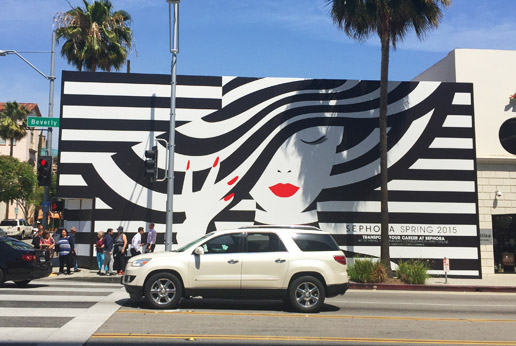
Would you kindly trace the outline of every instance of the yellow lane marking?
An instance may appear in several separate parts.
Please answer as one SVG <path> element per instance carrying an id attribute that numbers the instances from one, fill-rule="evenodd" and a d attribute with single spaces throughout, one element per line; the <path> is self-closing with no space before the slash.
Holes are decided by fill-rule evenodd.
<path id="1" fill-rule="evenodd" d="M 352 342 L 375 343 L 421 344 L 457 345 L 516 345 L 516 341 L 492 341 L 470 340 L 449 340 L 427 339 L 399 339 L 377 338 L 332 337 L 286 336 L 270 336 L 248 335 L 208 335 L 174 334 L 140 334 L 132 333 L 128 334 L 124 333 L 97 333 L 92 335 L 93 338 L 119 338 L 152 339 L 183 339 L 194 340 L 198 339 L 223 340 L 243 340 L 266 341 L 308 341 L 331 342 Z"/>
<path id="2" fill-rule="evenodd" d="M 309 318 L 338 319 L 361 319 L 384 320 L 407 320 L 430 321 L 462 322 L 495 322 L 516 323 L 516 319 L 479 319 L 455 318 L 406 317 L 382 316 L 364 316 L 342 315 L 337 315 L 293 314 L 258 313 L 219 312 L 182 311 L 165 311 L 143 310 L 120 310 L 116 313 L 137 314 L 162 314 L 181 315 L 185 314 L 190 315 L 207 315 L 238 316 L 254 316 L 277 317 Z"/>

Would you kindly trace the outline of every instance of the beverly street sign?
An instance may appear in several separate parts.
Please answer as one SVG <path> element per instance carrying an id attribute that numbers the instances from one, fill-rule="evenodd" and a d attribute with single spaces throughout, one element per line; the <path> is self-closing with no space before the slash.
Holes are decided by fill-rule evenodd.
<path id="1" fill-rule="evenodd" d="M 28 122 L 27 126 L 30 127 L 59 127 L 60 119 L 58 118 L 52 118 L 32 117 L 30 116 L 27 118 Z"/>

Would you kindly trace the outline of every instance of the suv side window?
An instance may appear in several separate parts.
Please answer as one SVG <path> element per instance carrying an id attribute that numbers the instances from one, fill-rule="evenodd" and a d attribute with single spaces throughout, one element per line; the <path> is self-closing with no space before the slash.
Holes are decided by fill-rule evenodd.
<path id="1" fill-rule="evenodd" d="M 225 253 L 223 254 L 231 253 L 235 253 L 240 252 L 240 245 L 242 237 L 242 233 L 236 233 L 234 234 L 228 234 L 219 236 L 211 239 L 202 245 L 205 254 L 210 254 Z"/>
<path id="2" fill-rule="evenodd" d="M 330 235 L 326 234 L 316 234 L 302 233 L 298 233 L 292 236 L 294 241 L 297 245 L 302 251 L 339 251 L 340 249 L 336 242 Z"/>
<path id="3" fill-rule="evenodd" d="M 287 251 L 283 243 L 275 233 L 248 233 L 247 238 L 247 252 L 274 252 Z"/>

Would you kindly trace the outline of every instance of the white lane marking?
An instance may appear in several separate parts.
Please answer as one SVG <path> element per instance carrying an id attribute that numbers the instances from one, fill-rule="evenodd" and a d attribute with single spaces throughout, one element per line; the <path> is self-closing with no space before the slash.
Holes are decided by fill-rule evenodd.
<path id="1" fill-rule="evenodd" d="M 120 307 L 120 306 L 117 302 L 121 300 L 128 299 L 127 294 L 122 288 L 108 296 L 103 298 L 96 304 L 88 309 L 83 313 L 67 323 L 48 337 L 42 341 L 39 345 L 60 344 L 64 344 L 72 346 L 82 346 L 90 338 L 92 334 L 106 322 Z"/>
<path id="2" fill-rule="evenodd" d="M 30 328 L 32 327 L 22 328 L 0 327 L 0 335 L 2 336 L 1 343 L 10 344 L 14 345 L 23 342 L 29 343 L 34 344 L 46 338 L 50 335 L 58 331 L 58 328 Z M 23 331 L 23 341 L 20 338 L 21 331 Z"/>
<path id="3" fill-rule="evenodd" d="M 54 302 L 58 303 L 67 302 L 97 302 L 107 296 L 90 296 L 68 295 L 33 295 L 29 296 L 25 294 L 26 295 L 18 295 L 4 294 L 1 298 L 2 301 L 22 301 L 26 302 L 33 301 Z"/>
<path id="4" fill-rule="evenodd" d="M 30 292 L 44 292 L 48 291 L 55 292 L 103 292 L 107 293 L 111 293 L 117 290 L 120 286 L 117 288 L 101 288 L 79 287 L 75 287 L 65 286 L 61 287 L 52 285 L 52 286 L 37 287 L 15 288 L 16 287 L 10 288 L 6 288 L 0 289 L 0 294 L 3 290 L 16 291 L 22 293 L 28 293 L 30 296 Z"/>
<path id="5" fill-rule="evenodd" d="M 82 313 L 83 313 L 88 309 L 82 308 L 21 308 L 17 307 L 15 308 L 0 308 L 0 317 L 75 317 Z"/>

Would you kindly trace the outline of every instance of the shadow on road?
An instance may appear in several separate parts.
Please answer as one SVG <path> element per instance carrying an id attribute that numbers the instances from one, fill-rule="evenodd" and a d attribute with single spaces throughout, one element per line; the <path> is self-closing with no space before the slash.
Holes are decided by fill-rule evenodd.
<path id="1" fill-rule="evenodd" d="M 287 303 L 281 300 L 245 300 L 241 299 L 237 300 L 227 299 L 212 299 L 193 298 L 187 299 L 183 298 L 179 305 L 179 309 L 184 310 L 188 310 L 192 309 L 199 310 L 231 310 L 272 311 L 276 312 L 280 311 L 287 312 L 294 312 Z M 127 300 L 120 300 L 116 302 L 123 307 L 138 309 L 148 309 L 154 311 L 145 301 L 144 299 L 137 301 L 131 299 Z M 336 306 L 328 304 L 324 304 L 320 312 L 332 312 L 340 310 L 340 308 Z"/>

